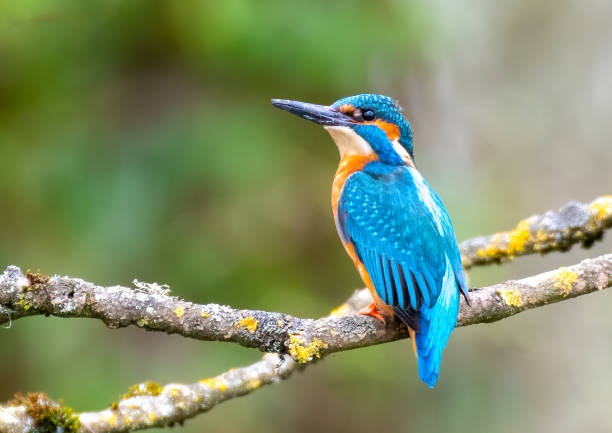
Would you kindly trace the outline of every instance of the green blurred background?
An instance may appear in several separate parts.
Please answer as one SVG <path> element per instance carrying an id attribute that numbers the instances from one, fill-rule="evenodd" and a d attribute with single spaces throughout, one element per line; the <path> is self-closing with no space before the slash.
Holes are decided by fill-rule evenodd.
<path id="1" fill-rule="evenodd" d="M 101 284 L 131 284 L 133 279 L 170 284 L 173 294 L 195 302 L 287 312 L 302 317 L 320 317 L 343 301 L 361 283 L 337 239 L 329 207 L 330 184 L 339 155 L 325 131 L 270 106 L 273 96 L 328 104 L 343 96 L 364 92 L 384 93 L 399 99 L 414 128 L 417 165 L 442 197 L 454 221 L 459 240 L 512 227 L 522 217 L 557 208 L 571 199 L 587 201 L 612 191 L 610 124 L 612 113 L 612 4 L 607 2 L 541 1 L 490 2 L 485 0 L 433 1 L 113 1 L 1 0 L 0 9 L 0 264 L 80 277 Z M 181 431 L 280 432 L 396 431 L 415 432 L 610 431 L 612 293 L 600 293 L 533 311 L 495 324 L 474 326 L 456 331 L 446 351 L 440 381 L 433 392 L 419 382 L 410 345 L 406 341 L 334 355 L 286 381 L 224 404 L 186 423 Z M 22 319 L 0 333 L 0 402 L 18 391 L 44 391 L 81 411 L 101 409 L 139 381 L 192 382 L 257 360 L 261 353 L 228 344 L 200 342 L 133 329 L 109 330 L 98 321 L 39 317 Z M 471 271 L 471 285 L 476 286 L 537 273 L 612 250 L 611 236 L 591 249 L 524 258 L 510 264 Z"/>

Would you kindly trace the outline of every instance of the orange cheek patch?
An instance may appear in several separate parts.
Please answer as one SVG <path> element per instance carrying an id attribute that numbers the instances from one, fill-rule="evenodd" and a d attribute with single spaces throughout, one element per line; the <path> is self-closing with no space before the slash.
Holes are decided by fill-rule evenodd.
<path id="1" fill-rule="evenodd" d="M 400 131 L 398 126 L 392 123 L 390 123 L 380 119 L 370 122 L 364 122 L 364 124 L 372 124 L 377 126 L 385 132 L 390 141 L 396 140 L 400 138 Z"/>
<path id="2" fill-rule="evenodd" d="M 344 104 L 339 107 L 339 111 L 345 114 L 352 114 L 355 110 L 354 106 L 350 104 Z"/>

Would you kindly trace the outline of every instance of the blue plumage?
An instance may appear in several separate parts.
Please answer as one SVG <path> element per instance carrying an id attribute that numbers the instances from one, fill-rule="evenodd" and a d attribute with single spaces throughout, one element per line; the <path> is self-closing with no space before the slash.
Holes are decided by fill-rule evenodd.
<path id="1" fill-rule="evenodd" d="M 374 111 L 379 118 L 385 121 L 398 126 L 400 130 L 400 136 L 399 141 L 402 146 L 407 150 L 411 157 L 413 157 L 413 140 L 411 126 L 401 113 L 402 109 L 396 101 L 389 97 L 383 95 L 367 94 L 361 94 L 340 99 L 331 106 L 337 109 L 344 105 L 350 105 L 365 110 L 370 109 Z"/>
<path id="2" fill-rule="evenodd" d="M 377 293 L 384 302 L 394 307 L 400 318 L 417 331 L 416 340 L 420 378 L 432 387 L 437 380 L 442 351 L 456 323 L 459 301 L 459 289 L 467 293 L 467 287 L 453 228 L 449 217 L 438 196 L 427 184 L 415 168 L 403 165 L 395 166 L 374 162 L 365 166 L 363 170 L 351 174 L 345 182 L 338 206 L 338 221 L 344 240 L 353 244 L 371 278 Z"/>
<path id="3" fill-rule="evenodd" d="M 330 106 L 323 106 L 287 100 L 272 100 L 275 106 L 322 125 L 329 131 L 338 146 L 342 158 L 332 186 L 332 205 L 340 238 L 373 296 L 376 308 L 363 311 L 382 320 L 378 307 L 385 314 L 394 314 L 414 332 L 420 379 L 432 388 L 438 379 L 442 352 L 456 323 L 460 290 L 467 297 L 468 289 L 452 224 L 440 199 L 415 168 L 411 126 L 401 114 L 401 107 L 392 99 L 383 95 L 362 94 L 341 99 Z"/>

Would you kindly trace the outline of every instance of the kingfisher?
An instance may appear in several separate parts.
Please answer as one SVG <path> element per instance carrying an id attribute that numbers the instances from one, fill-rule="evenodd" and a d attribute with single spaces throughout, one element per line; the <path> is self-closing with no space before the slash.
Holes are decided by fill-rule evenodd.
<path id="1" fill-rule="evenodd" d="M 329 133 L 339 149 L 341 159 L 332 184 L 332 210 L 340 240 L 372 296 L 373 302 L 359 313 L 372 316 L 384 323 L 386 318 L 396 317 L 407 326 L 417 360 L 420 379 L 433 389 L 438 378 L 442 352 L 456 324 L 461 292 L 468 302 L 468 288 L 453 227 L 449 216 L 441 200 L 414 166 L 412 127 L 401 113 L 402 109 L 395 100 L 387 96 L 372 94 L 361 94 L 341 99 L 329 106 L 325 106 L 289 100 L 273 99 L 272 105 L 323 126 Z"/>

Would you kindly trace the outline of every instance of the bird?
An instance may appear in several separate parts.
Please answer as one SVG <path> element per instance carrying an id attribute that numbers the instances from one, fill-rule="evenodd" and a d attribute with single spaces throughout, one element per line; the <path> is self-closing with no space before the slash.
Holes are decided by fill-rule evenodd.
<path id="1" fill-rule="evenodd" d="M 340 240 L 373 298 L 373 302 L 359 312 L 384 322 L 395 317 L 405 324 L 412 339 L 420 379 L 432 389 L 438 379 L 443 350 L 456 324 L 461 293 L 469 304 L 468 287 L 452 222 L 438 194 L 431 188 L 417 169 L 414 160 L 412 127 L 402 114 L 402 109 L 393 98 L 375 94 L 360 94 L 340 99 L 328 106 L 281 99 L 272 99 L 272 104 L 276 107 L 323 126 L 335 142 L 340 152 L 340 162 L 332 183 L 332 210 Z"/>

